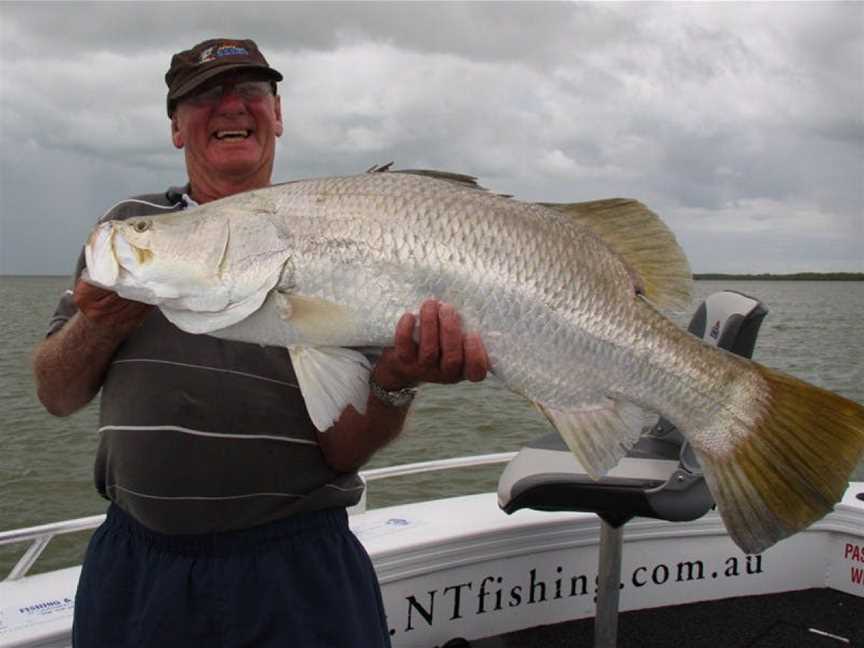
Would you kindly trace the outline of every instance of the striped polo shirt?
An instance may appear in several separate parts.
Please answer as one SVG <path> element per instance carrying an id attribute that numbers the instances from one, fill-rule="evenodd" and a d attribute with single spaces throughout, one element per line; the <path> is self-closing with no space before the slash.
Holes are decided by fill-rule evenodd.
<path id="1" fill-rule="evenodd" d="M 353 505 L 359 501 L 364 486 L 356 473 L 337 473 L 326 465 L 302 398 L 287 350 L 180 332 L 156 308 L 120 346 L 109 367 L 101 390 L 99 440 L 95 466 L 95 483 L 100 494 L 115 503 L 147 527 L 168 534 L 210 533 L 247 528 L 290 516 L 298 512 Z M 172 188 L 163 194 L 139 196 L 114 205 L 99 222 L 183 210 L 190 202 L 183 189 Z M 60 329 L 77 310 L 70 291 L 63 295 L 49 327 L 49 335 Z M 84 266 L 83 252 L 75 272 L 76 281 Z"/>

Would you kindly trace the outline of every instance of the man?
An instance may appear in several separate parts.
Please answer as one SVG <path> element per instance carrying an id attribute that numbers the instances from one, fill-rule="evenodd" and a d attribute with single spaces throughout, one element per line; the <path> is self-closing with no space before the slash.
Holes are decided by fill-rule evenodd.
<path id="1" fill-rule="evenodd" d="M 73 641 L 78 648 L 93 646 L 388 646 L 389 638 L 378 584 L 366 552 L 348 529 L 345 508 L 359 501 L 363 487 L 355 471 L 375 452 L 399 434 L 417 383 L 484 379 L 489 361 L 478 336 L 464 333 L 453 307 L 430 300 L 422 304 L 418 315 L 405 313 L 394 331 L 394 345 L 375 359 L 366 415 L 348 407 L 332 428 L 320 434 L 309 421 L 286 350 L 185 334 L 174 327 L 157 310 L 80 281 L 83 260 L 79 259 L 74 293 L 61 300 L 47 336 L 33 355 L 39 398 L 51 413 L 63 417 L 85 406 L 101 389 L 99 446 L 95 468 L 96 488 L 111 502 L 106 522 L 93 536 L 84 563 L 76 601 Z M 120 202 L 102 220 L 173 211 L 270 184 L 276 139 L 283 131 L 280 97 L 274 92 L 283 75 L 270 67 L 252 40 L 215 39 L 175 55 L 165 79 L 173 145 L 184 150 L 189 185 Z M 412 335 L 419 324 L 419 342 Z"/>

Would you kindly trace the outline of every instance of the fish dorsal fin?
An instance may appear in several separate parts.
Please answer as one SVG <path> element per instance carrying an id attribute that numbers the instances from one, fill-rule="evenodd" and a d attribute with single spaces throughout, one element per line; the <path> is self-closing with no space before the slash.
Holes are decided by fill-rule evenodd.
<path id="1" fill-rule="evenodd" d="M 545 206 L 567 215 L 588 227 L 610 247 L 621 258 L 631 271 L 637 284 L 637 291 L 659 308 L 681 308 L 689 305 L 692 282 L 692 274 L 686 256 L 676 240 L 674 235 L 658 216 L 641 203 L 633 199 L 614 198 L 588 202 L 566 204 L 558 203 L 540 203 Z"/>
<path id="2" fill-rule="evenodd" d="M 310 417 L 317 429 L 322 432 L 328 429 L 336 422 L 347 405 L 351 404 L 361 414 L 365 414 L 369 391 L 368 382 L 371 366 L 367 358 L 361 353 L 352 349 L 337 347 L 312 347 L 294 346 L 288 348 L 300 389 Z"/>
<path id="3" fill-rule="evenodd" d="M 605 399 L 599 403 L 582 405 L 568 409 L 559 409 L 535 402 L 537 407 L 556 429 L 592 479 L 599 479 L 620 460 L 639 438 L 645 419 L 645 412 L 634 404 L 619 400 Z"/>
<path id="4" fill-rule="evenodd" d="M 462 187 L 485 192 L 490 191 L 478 183 L 476 177 L 470 175 L 454 172 L 429 169 L 392 169 L 393 162 L 390 162 L 382 165 L 375 165 L 367 169 L 366 173 L 394 173 L 424 176 L 448 182 Z M 504 197 L 510 198 L 512 196 L 508 194 L 495 194 Z"/>

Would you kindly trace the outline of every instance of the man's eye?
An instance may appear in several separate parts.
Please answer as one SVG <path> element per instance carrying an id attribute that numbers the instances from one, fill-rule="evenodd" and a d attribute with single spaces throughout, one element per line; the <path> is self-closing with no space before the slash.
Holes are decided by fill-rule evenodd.
<path id="1" fill-rule="evenodd" d="M 144 232 L 150 229 L 150 223 L 145 221 L 138 221 L 133 224 L 134 230 L 139 233 Z"/>
<path id="2" fill-rule="evenodd" d="M 197 101 L 207 102 L 217 100 L 223 95 L 223 89 L 221 85 L 219 85 L 203 91 L 193 96 L 193 99 Z"/>
<path id="3" fill-rule="evenodd" d="M 246 99 L 256 99 L 269 94 L 269 84 L 266 82 L 256 82 L 246 82 L 238 84 L 235 87 L 236 92 L 242 97 Z"/>
<path id="4" fill-rule="evenodd" d="M 218 85 L 194 94 L 184 100 L 190 103 L 200 105 L 204 105 L 216 102 L 220 99 L 223 93 L 223 89 L 221 85 Z"/>

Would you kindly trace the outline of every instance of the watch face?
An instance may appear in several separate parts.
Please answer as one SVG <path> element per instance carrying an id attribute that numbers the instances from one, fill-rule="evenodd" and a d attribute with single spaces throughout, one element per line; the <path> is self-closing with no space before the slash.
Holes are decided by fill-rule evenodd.
<path id="1" fill-rule="evenodd" d="M 396 407 L 404 407 L 412 402 L 416 393 L 416 388 L 409 387 L 392 391 L 388 391 L 375 382 L 370 376 L 369 384 L 374 395 L 381 401 L 389 405 Z"/>
<path id="2" fill-rule="evenodd" d="M 402 407 L 410 404 L 413 400 L 415 394 L 413 390 L 400 390 L 397 392 L 390 392 L 389 395 L 391 404 L 397 407 Z"/>

